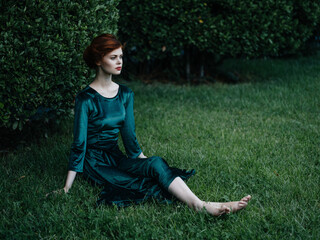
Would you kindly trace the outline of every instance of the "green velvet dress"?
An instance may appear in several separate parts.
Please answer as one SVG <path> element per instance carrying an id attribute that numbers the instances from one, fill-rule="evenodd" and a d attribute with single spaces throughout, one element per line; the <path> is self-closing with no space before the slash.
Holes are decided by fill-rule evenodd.
<path id="1" fill-rule="evenodd" d="M 116 96 L 112 98 L 106 98 L 89 86 L 84 89 L 76 96 L 75 107 L 74 134 L 74 141 L 71 147 L 68 169 L 77 172 L 82 172 L 84 177 L 93 183 L 104 186 L 97 203 L 114 204 L 118 206 L 126 206 L 133 203 L 139 203 L 151 197 L 159 200 L 168 202 L 172 200 L 172 196 L 168 192 L 168 188 L 170 184 L 176 177 L 180 177 L 185 181 L 196 172 L 193 170 L 188 171 L 175 168 L 169 167 L 166 161 L 160 157 L 154 156 L 147 158 L 137 158 L 142 151 L 138 143 L 135 132 L 135 126 L 133 110 L 133 91 L 120 83 L 118 92 Z M 118 141 L 119 131 L 125 147 L 126 155 L 121 152 L 118 146 Z"/>

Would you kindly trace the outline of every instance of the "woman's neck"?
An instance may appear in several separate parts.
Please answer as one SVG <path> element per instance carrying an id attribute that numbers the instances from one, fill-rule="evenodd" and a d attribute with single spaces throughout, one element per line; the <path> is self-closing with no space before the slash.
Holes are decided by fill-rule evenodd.
<path id="1" fill-rule="evenodd" d="M 93 82 L 95 86 L 97 86 L 102 89 L 110 88 L 114 83 L 112 80 L 112 74 L 105 74 L 97 73 L 94 81 Z"/>

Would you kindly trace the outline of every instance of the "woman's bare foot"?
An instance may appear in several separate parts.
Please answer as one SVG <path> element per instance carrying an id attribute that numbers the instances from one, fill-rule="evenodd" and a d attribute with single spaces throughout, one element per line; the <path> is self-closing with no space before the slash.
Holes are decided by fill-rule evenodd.
<path id="1" fill-rule="evenodd" d="M 248 195 L 244 197 L 239 201 L 236 201 L 232 202 L 220 203 L 226 205 L 229 209 L 230 207 L 231 212 L 236 212 L 240 210 L 245 208 L 248 204 L 249 200 L 250 202 L 251 197 L 252 196 Z"/>
<path id="2" fill-rule="evenodd" d="M 236 212 L 244 208 L 248 205 L 248 203 L 251 198 L 251 196 L 249 195 L 239 200 L 241 201 L 227 202 L 220 202 L 222 203 L 216 202 L 203 202 L 203 206 L 208 213 L 214 216 L 218 216 L 232 212 Z"/>

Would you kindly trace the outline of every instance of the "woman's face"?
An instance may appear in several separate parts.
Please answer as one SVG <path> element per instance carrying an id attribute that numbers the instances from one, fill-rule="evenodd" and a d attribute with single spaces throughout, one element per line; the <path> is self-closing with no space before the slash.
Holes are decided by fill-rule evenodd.
<path id="1" fill-rule="evenodd" d="M 122 65 L 122 59 L 123 55 L 122 48 L 118 48 L 109 53 L 102 58 L 101 61 L 97 62 L 97 66 L 106 74 L 109 74 L 118 75 L 121 73 Z"/>

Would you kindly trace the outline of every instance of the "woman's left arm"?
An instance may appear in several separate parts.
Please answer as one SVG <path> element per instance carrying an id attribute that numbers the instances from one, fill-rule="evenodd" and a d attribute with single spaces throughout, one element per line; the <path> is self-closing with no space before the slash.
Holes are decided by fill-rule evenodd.
<path id="1" fill-rule="evenodd" d="M 127 154 L 129 158 L 145 158 L 144 154 L 143 154 L 136 137 L 135 128 L 135 124 L 133 107 L 134 103 L 134 95 L 132 91 L 131 91 L 127 93 L 128 95 L 125 104 L 125 112 L 126 110 L 124 123 L 120 129 L 120 131 L 124 145 Z"/>

